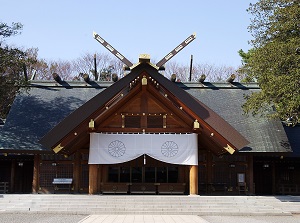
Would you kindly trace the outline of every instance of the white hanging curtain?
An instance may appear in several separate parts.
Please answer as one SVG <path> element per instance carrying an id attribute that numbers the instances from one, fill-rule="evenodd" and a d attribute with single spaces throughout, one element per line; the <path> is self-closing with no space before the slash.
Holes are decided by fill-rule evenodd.
<path id="1" fill-rule="evenodd" d="M 193 134 L 112 134 L 90 133 L 90 143 L 89 164 L 114 164 L 121 163 L 133 160 L 140 156 L 145 154 L 155 159 L 168 163 L 186 165 L 198 165 L 198 145 L 197 134 L 191 133 Z"/>

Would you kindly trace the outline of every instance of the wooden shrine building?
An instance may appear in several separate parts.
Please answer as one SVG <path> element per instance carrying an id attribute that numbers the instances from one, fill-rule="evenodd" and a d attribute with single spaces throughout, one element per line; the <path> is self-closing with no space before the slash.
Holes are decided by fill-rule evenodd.
<path id="1" fill-rule="evenodd" d="M 32 192 L 37 193 L 54 193 L 56 189 L 53 185 L 53 178 L 72 178 L 72 192 L 96 194 L 101 193 L 140 193 L 226 194 L 253 193 L 262 194 L 299 193 L 299 176 L 300 172 L 299 151 L 299 127 L 284 127 L 280 121 L 264 119 L 263 117 L 244 116 L 240 105 L 244 102 L 243 95 L 260 90 L 256 84 L 224 83 L 186 83 L 172 82 L 167 79 L 148 63 L 140 63 L 128 75 L 116 82 L 78 82 L 32 81 L 30 91 L 24 91 L 17 96 L 5 123 L 0 129 L 0 182 L 7 182 L 10 193 Z M 105 142 L 103 147 L 91 148 L 91 135 L 100 136 L 99 140 Z M 133 148 L 139 152 L 121 160 L 141 137 L 140 147 Z M 106 152 L 104 160 L 98 159 L 97 155 L 101 149 Z M 182 154 L 182 159 L 167 160 Z M 189 148 L 193 153 L 180 154 Z M 157 142 L 153 149 L 149 147 Z"/>
<path id="2" fill-rule="evenodd" d="M 261 116 L 244 115 L 241 107 L 244 102 L 244 95 L 259 91 L 259 87 L 254 83 L 245 84 L 233 82 L 227 83 L 192 82 L 184 83 L 171 81 L 162 75 L 157 66 L 150 63 L 150 59 L 141 58 L 138 64 L 134 65 L 126 76 L 116 82 L 86 81 L 63 82 L 56 74 L 55 81 L 31 81 L 29 90 L 25 88 L 17 95 L 7 119 L 0 127 L 0 193 L 81 193 L 98 194 L 102 193 L 143 194 L 215 194 L 223 195 L 246 194 L 300 194 L 300 127 L 285 127 L 280 120 L 269 120 Z"/>

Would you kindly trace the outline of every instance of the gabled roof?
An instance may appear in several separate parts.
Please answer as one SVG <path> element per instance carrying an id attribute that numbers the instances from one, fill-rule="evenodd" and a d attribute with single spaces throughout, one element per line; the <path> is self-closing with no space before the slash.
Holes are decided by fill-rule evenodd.
<path id="1" fill-rule="evenodd" d="M 0 128 L 0 148 L 3 151 L 29 152 L 27 151 L 37 152 L 41 151 L 46 152 L 53 152 L 40 144 L 39 141 L 44 135 L 67 116 L 91 98 L 106 88 L 106 86 L 95 88 L 87 87 L 85 83 L 78 83 L 74 82 L 71 87 L 58 86 L 56 82 L 47 82 L 33 82 L 30 89 L 21 91 L 21 93 L 17 95 L 12 106 L 4 126 Z"/>
<path id="2" fill-rule="evenodd" d="M 216 113 L 200 101 L 193 97 L 185 91 L 161 75 L 157 70 L 147 63 L 142 63 L 136 67 L 126 76 L 88 101 L 68 116 L 44 136 L 40 141 L 41 144 L 48 148 L 53 148 L 59 144 L 61 140 L 73 131 L 78 126 L 83 122 L 89 120 L 94 113 L 118 93 L 129 86 L 132 81 L 139 76 L 142 72 L 146 72 L 177 99 L 179 104 L 184 105 L 184 107 L 197 116 L 199 120 L 205 123 L 204 129 L 205 128 L 222 136 L 228 144 L 232 145 L 236 149 L 240 149 L 250 143 L 241 134 Z M 226 147 L 225 143 L 222 147 Z"/>
<path id="3" fill-rule="evenodd" d="M 245 115 L 241 107 L 245 101 L 244 95 L 252 94 L 261 90 L 257 86 L 253 85 L 234 86 L 234 85 L 227 83 L 221 84 L 205 84 L 209 87 L 194 88 L 190 86 L 186 91 L 188 93 L 199 99 L 205 104 L 209 105 L 209 107 L 227 121 L 250 141 L 250 144 L 249 144 L 238 152 L 292 152 L 291 147 L 284 128 L 280 120 L 269 119 L 258 115 L 254 117 L 251 114 Z M 295 134 L 295 128 L 291 128 L 287 129 Z M 299 130 L 297 134 L 300 134 Z M 299 143 L 297 147 L 300 147 Z"/>
<path id="4" fill-rule="evenodd" d="M 68 82 L 68 85 L 60 85 L 52 81 L 32 81 L 30 90 L 21 92 L 16 98 L 13 104 L 4 126 L 0 128 L 0 152 L 23 152 L 42 153 L 53 152 L 48 148 L 39 144 L 40 139 L 71 113 L 104 90 L 111 86 L 113 82 L 98 82 L 91 85 L 84 82 Z M 252 115 L 244 116 L 241 106 L 245 100 L 243 94 L 259 91 L 258 85 L 249 84 L 209 83 L 170 83 L 176 85 L 183 90 L 218 114 L 246 138 L 250 143 L 242 148 L 240 152 L 270 153 L 277 152 L 291 152 L 291 144 L 294 154 L 300 155 L 300 146 L 299 141 L 300 127 L 289 128 L 285 131 L 279 120 L 269 120 L 266 118 L 258 116 L 254 117 Z M 158 79 L 164 78 L 166 82 L 170 84 L 169 81 L 159 74 Z M 112 85 L 117 85 L 122 79 Z"/>
<path id="5" fill-rule="evenodd" d="M 295 127 L 284 126 L 284 128 L 288 138 L 288 141 L 283 142 L 284 144 L 282 145 L 288 145 L 292 148 L 293 152 L 293 153 L 288 156 L 295 157 L 300 157 L 300 125 L 296 125 Z"/>

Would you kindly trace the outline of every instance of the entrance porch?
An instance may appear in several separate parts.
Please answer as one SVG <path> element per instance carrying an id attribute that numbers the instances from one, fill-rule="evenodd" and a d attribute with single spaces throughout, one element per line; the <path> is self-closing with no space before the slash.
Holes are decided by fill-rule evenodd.
<path id="1" fill-rule="evenodd" d="M 95 194 L 99 193 L 108 194 L 198 194 L 198 167 L 194 166 L 178 165 L 165 163 L 154 159 L 148 156 L 143 156 L 131 161 L 119 164 L 110 165 L 90 164 L 89 167 L 89 194 Z"/>

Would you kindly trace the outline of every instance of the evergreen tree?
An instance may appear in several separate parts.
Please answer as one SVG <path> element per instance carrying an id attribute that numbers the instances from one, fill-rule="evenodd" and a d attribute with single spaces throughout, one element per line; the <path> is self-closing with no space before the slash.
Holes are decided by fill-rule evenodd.
<path id="1" fill-rule="evenodd" d="M 254 4 L 250 4 L 248 11 L 253 15 L 249 29 L 254 38 L 251 42 L 253 46 L 250 56 L 244 58 L 244 67 L 250 79 L 257 81 L 262 91 L 247 96 L 247 101 L 243 107 L 246 113 L 251 112 L 254 114 L 262 113 L 261 114 L 269 113 L 267 114 L 272 117 L 279 117 L 284 121 L 288 120 L 290 124 L 294 125 L 299 122 L 300 108 L 300 23 L 300 7 L 299 0 L 261 0 Z M 270 115 L 270 107 L 275 109 Z"/>
<path id="2" fill-rule="evenodd" d="M 22 27 L 21 23 L 14 23 L 10 26 L 5 23 L 0 22 L 0 118 L 5 118 L 9 111 L 11 105 L 16 95 L 19 90 L 19 86 L 26 83 L 26 77 L 24 76 L 24 72 L 26 75 L 26 67 L 25 65 L 27 61 L 26 57 L 26 53 L 21 50 L 17 48 L 12 48 L 5 44 L 5 39 L 14 35 L 18 34 Z"/>

